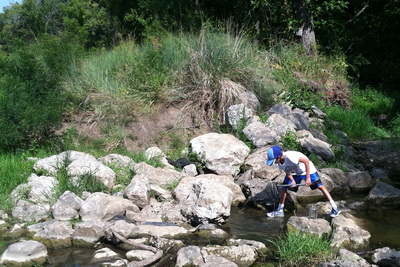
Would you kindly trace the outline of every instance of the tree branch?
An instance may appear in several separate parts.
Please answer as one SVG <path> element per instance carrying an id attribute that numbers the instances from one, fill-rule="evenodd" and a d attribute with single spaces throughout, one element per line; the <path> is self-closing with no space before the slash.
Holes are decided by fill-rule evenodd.
<path id="1" fill-rule="evenodd" d="M 369 2 L 369 0 L 364 6 L 353 18 L 346 22 L 346 23 L 350 23 L 363 13 L 368 6 Z"/>

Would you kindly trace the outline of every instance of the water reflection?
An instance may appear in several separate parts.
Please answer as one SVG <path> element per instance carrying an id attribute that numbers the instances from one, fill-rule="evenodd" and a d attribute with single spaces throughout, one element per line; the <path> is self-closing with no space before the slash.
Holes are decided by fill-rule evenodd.
<path id="1" fill-rule="evenodd" d="M 265 215 L 265 211 L 253 208 L 242 208 L 233 207 L 231 211 L 231 215 L 228 219 L 227 224 L 221 227 L 232 235 L 232 238 L 243 239 L 247 239 L 259 241 L 267 244 L 269 240 L 274 238 L 278 236 L 282 233 L 284 228 L 287 221 L 287 217 L 279 218 L 269 218 Z"/>

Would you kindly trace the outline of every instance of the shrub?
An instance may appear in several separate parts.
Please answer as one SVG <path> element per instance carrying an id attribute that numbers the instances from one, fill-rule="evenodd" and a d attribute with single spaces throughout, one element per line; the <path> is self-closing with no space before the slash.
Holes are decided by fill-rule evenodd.
<path id="1" fill-rule="evenodd" d="M 66 43 L 63 39 L 52 37 L 44 37 L 39 43 L 29 45 L 8 55 L 4 54 L 0 54 L 0 128 L 0 150 L 6 151 L 18 148 L 26 148 L 33 141 L 42 144 L 49 140 L 55 127 L 61 124 L 64 101 L 63 95 L 59 87 L 59 83 L 73 54 L 76 49 L 74 45 Z"/>

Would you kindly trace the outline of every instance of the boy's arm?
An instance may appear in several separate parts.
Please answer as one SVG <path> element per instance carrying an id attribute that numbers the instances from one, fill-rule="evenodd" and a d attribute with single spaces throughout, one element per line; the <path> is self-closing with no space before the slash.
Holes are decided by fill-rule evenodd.
<path id="1" fill-rule="evenodd" d="M 299 159 L 299 163 L 300 162 L 304 163 L 306 171 L 306 178 L 305 182 L 308 187 L 311 184 L 310 173 L 309 160 L 306 158 L 300 157 Z"/>
<path id="2" fill-rule="evenodd" d="M 292 183 L 291 183 L 293 187 L 296 183 L 292 175 L 290 174 L 286 174 L 286 176 L 290 179 Z"/>

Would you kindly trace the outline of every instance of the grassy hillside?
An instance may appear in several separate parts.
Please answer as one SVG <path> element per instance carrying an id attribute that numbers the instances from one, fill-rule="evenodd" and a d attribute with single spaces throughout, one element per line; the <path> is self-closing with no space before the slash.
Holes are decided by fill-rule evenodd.
<path id="1" fill-rule="evenodd" d="M 394 136 L 400 132 L 400 122 L 393 99 L 372 88 L 362 90 L 348 80 L 346 73 L 347 67 L 343 56 L 328 57 L 321 55 L 310 57 L 305 54 L 301 46 L 294 44 L 277 44 L 269 50 L 263 49 L 243 34 L 235 35 L 228 32 L 213 32 L 205 30 L 196 35 L 167 35 L 138 44 L 132 41 L 127 41 L 111 50 L 103 50 L 85 54 L 75 45 L 63 45 L 61 40 L 49 39 L 46 44 L 37 44 L 27 47 L 21 54 L 0 54 L 1 74 L 0 130 L 2 149 L 13 148 L 0 159 L 3 175 L 0 175 L 0 200 L 8 195 L 15 186 L 26 181 L 32 163 L 25 160 L 30 156 L 48 156 L 67 150 L 76 150 L 89 153 L 97 157 L 112 153 L 124 154 L 140 161 L 144 160 L 143 151 L 150 146 L 159 146 L 171 159 L 177 159 L 192 137 L 208 131 L 225 131 L 221 126 L 226 108 L 240 101 L 240 92 L 246 90 L 254 92 L 262 104 L 257 112 L 261 119 L 265 119 L 265 112 L 271 105 L 280 102 L 308 110 L 312 105 L 316 105 L 328 114 L 328 120 L 339 122 L 327 126 L 325 134 L 335 143 L 335 131 L 338 127 L 353 139 L 378 138 Z M 246 138 L 238 131 L 229 131 L 241 139 Z M 293 137 L 287 136 L 287 141 L 292 142 Z"/>
<path id="2" fill-rule="evenodd" d="M 347 66 L 342 56 L 328 57 L 322 55 L 311 57 L 305 55 L 301 46 L 294 44 L 278 44 L 270 50 L 264 50 L 243 35 L 233 35 L 228 32 L 217 32 L 203 31 L 196 35 L 168 35 L 164 37 L 149 40 L 141 45 L 128 41 L 110 51 L 101 51 L 74 63 L 63 85 L 63 89 L 70 98 L 69 114 L 85 114 L 87 121 L 96 123 L 97 135 L 96 142 L 100 149 L 126 148 L 127 140 L 140 142 L 141 135 L 130 126 L 135 122 L 157 120 L 160 113 L 165 113 L 169 105 L 178 106 L 179 114 L 166 125 L 162 125 L 153 140 L 142 144 L 144 148 L 149 145 L 176 142 L 172 149 L 177 149 L 181 135 L 175 135 L 177 129 L 186 127 L 179 123 L 190 117 L 198 125 L 208 126 L 207 130 L 219 130 L 226 108 L 239 101 L 238 87 L 225 87 L 226 82 L 240 85 L 256 94 L 261 102 L 260 115 L 271 105 L 278 102 L 284 102 L 294 107 L 299 107 L 307 110 L 313 105 L 317 105 L 328 113 L 334 120 L 342 122 L 343 130 L 352 138 L 368 138 L 389 136 L 389 131 L 377 127 L 373 121 L 373 116 L 390 113 L 393 107 L 393 100 L 379 92 L 358 90 L 348 79 L 346 73 Z M 71 123 L 69 127 L 70 136 L 82 132 Z"/>

